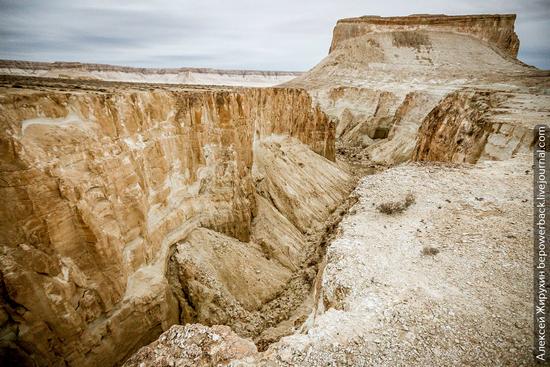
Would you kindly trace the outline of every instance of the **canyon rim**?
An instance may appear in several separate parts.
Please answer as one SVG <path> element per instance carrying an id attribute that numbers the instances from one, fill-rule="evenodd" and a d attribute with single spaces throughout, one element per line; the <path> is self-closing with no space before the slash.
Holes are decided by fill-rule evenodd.
<path id="1" fill-rule="evenodd" d="M 514 30 L 515 14 L 485 15 L 415 15 L 400 17 L 365 16 L 338 20 L 328 55 L 308 72 L 243 71 L 193 68 L 153 69 L 79 63 L 51 63 L 5 60 L 0 62 L 0 298 L 0 361 L 5 366 L 452 366 L 533 366 L 532 224 L 534 127 L 550 121 L 550 73 L 517 60 L 520 41 Z"/>

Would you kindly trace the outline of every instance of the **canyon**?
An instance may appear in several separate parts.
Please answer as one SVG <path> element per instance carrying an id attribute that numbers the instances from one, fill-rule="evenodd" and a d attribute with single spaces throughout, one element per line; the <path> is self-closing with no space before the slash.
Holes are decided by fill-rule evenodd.
<path id="1" fill-rule="evenodd" d="M 515 15 L 414 15 L 406 17 L 364 17 L 338 20 L 328 56 L 310 71 L 301 74 L 283 73 L 192 71 L 201 75 L 188 79 L 169 72 L 82 64 L 56 65 L 7 61 L 0 64 L 0 184 L 3 202 L 0 211 L 1 326 L 0 355 L 2 362 L 26 366 L 184 366 L 495 365 L 531 365 L 531 264 L 531 167 L 534 126 L 550 119 L 550 73 L 524 64 L 516 58 L 520 42 L 514 31 Z M 263 88 L 248 86 L 282 84 Z"/>
<path id="2" fill-rule="evenodd" d="M 3 148 L 3 196 L 8 200 L 2 209 L 3 243 L 7 243 L 2 259 L 5 305 L 11 305 L 6 330 L 17 336 L 17 350 L 26 343 L 33 345 L 33 358 L 55 364 L 65 360 L 74 365 L 111 364 L 173 323 L 195 321 L 222 323 L 237 314 L 246 319 L 260 317 L 257 309 L 291 286 L 291 278 L 315 250 L 305 234 L 319 226 L 351 189 L 351 176 L 334 165 L 334 126 L 302 90 L 284 89 L 195 90 L 177 87 L 152 91 L 128 84 L 128 89 L 95 90 L 93 86 L 65 83 L 61 92 L 41 79 L 36 89 L 12 89 L 2 94 Z M 172 292 L 168 278 L 181 279 L 180 292 Z M 287 312 L 284 305 L 272 305 L 274 319 Z M 243 267 L 243 273 L 231 274 L 234 267 Z M 185 272 L 172 271 L 174 261 Z M 274 233 L 270 228 L 275 222 L 280 232 Z"/>

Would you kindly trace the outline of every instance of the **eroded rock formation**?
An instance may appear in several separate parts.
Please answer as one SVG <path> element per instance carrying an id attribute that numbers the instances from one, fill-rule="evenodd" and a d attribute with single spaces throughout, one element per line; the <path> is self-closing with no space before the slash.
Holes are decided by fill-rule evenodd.
<path id="1" fill-rule="evenodd" d="M 350 191 L 350 177 L 331 162 L 319 156 L 305 146 L 281 136 L 274 136 L 255 143 L 253 174 L 256 185 L 256 214 L 252 223 L 251 242 L 247 243 L 207 229 L 196 229 L 175 247 L 169 274 L 173 279 L 174 293 L 179 297 L 182 310 L 181 319 L 186 322 L 197 322 L 209 325 L 222 324 L 231 326 L 239 335 L 253 338 L 261 344 L 273 336 L 259 335 L 265 330 L 289 318 L 306 299 L 317 270 L 320 245 L 310 236 L 321 231 L 325 222 L 335 208 Z"/>
<path id="2" fill-rule="evenodd" d="M 55 84 L 14 89 L 7 78 L 0 94 L 0 113 L 2 124 L 1 189 L 4 200 L 0 213 L 4 348 L 10 354 L 39 364 L 112 365 L 157 336 L 171 324 L 188 321 L 185 308 L 181 311 L 166 278 L 166 268 L 176 243 L 186 240 L 185 245 L 178 245 L 173 258 L 183 262 L 185 250 L 201 272 L 221 264 L 231 270 L 232 279 L 219 272 L 212 280 L 198 279 L 191 266 L 182 268 L 185 283 L 234 295 L 236 302 L 252 313 L 285 287 L 295 267 L 300 267 L 308 249 L 302 237 L 312 227 L 320 224 L 350 189 L 349 176 L 334 166 L 334 126 L 302 90 L 288 89 L 197 90 L 181 88 L 149 88 L 134 86 L 124 89 L 99 89 L 76 82 L 56 91 Z M 197 293 L 191 301 L 200 321 L 219 321 L 219 317 L 199 317 L 217 302 Z M 263 233 L 273 218 L 288 225 L 278 229 L 297 240 L 275 242 Z M 255 258 L 264 273 L 258 289 L 240 290 L 233 287 L 258 280 L 254 269 L 250 279 L 247 267 Z M 226 243 L 227 257 L 217 258 L 220 243 Z M 297 182 L 293 189 L 281 183 L 285 177 Z M 303 170 L 310 175 L 300 175 L 293 170 Z"/>
<path id="3" fill-rule="evenodd" d="M 315 280 L 314 307 L 296 332 L 269 345 L 268 349 L 231 361 L 230 366 L 419 365 L 531 365 L 532 297 L 528 287 L 531 265 L 530 217 L 532 127 L 550 118 L 548 90 L 550 83 L 550 73 L 532 68 L 515 59 L 519 42 L 513 30 L 514 15 L 494 16 L 413 16 L 401 18 L 362 17 L 337 22 L 330 54 L 316 67 L 286 85 L 306 88 L 325 113 L 337 121 L 338 158 L 389 165 L 402 164 L 377 174 L 363 177 L 354 193 L 359 199 L 336 228 L 321 269 Z M 398 212 L 379 210 L 384 204 L 409 200 Z M 162 355 L 166 349 L 163 345 L 156 350 Z M 298 235 L 290 242 L 299 243 Z"/>
<path id="4" fill-rule="evenodd" d="M 465 118 L 483 117 L 483 121 L 473 121 L 473 125 L 485 124 L 485 139 L 476 142 L 477 146 L 486 142 L 491 146 L 478 146 L 466 161 L 473 162 L 480 158 L 509 158 L 519 151 L 529 149 L 530 141 L 522 138 L 534 121 L 542 121 L 550 115 L 550 99 L 546 93 L 550 73 L 525 65 L 516 59 L 518 41 L 514 31 L 514 15 L 450 16 L 414 16 L 405 17 L 364 17 L 340 20 L 336 25 L 330 54 L 318 65 L 309 72 L 286 84 L 306 88 L 326 113 L 338 122 L 337 133 L 340 149 L 350 152 L 356 156 L 380 164 L 393 164 L 415 159 L 438 159 L 436 154 L 418 155 L 415 151 L 426 150 L 426 132 L 435 133 L 434 124 L 439 124 L 438 132 L 448 137 L 455 131 L 442 132 L 443 128 L 456 129 L 440 119 L 455 102 L 461 106 L 452 109 L 456 119 L 459 108 Z M 476 110 L 480 106 L 468 97 L 481 95 L 497 104 L 488 106 L 487 116 Z M 468 138 L 456 136 L 455 141 L 467 143 Z M 464 156 L 456 154 L 457 161 L 464 161 Z M 422 147 L 417 146 L 417 137 L 421 137 L 419 143 Z M 446 145 L 435 149 L 447 150 Z"/>
<path id="5" fill-rule="evenodd" d="M 528 153 L 533 143 L 532 129 L 537 124 L 543 124 L 548 118 L 550 111 L 545 108 L 548 100 L 548 96 L 532 94 L 524 92 L 509 93 L 505 92 L 479 89 L 466 89 L 448 95 L 426 116 L 419 130 L 417 143 L 413 156 L 413 160 L 429 161 L 445 161 L 474 163 L 481 159 L 504 160 L 521 153 Z"/>
<path id="6" fill-rule="evenodd" d="M 36 62 L 9 60 L 0 60 L 0 74 L 19 76 L 41 77 L 82 80 L 95 80 L 146 83 L 213 85 L 244 86 L 254 87 L 265 86 L 273 86 L 287 81 L 301 74 L 297 72 L 265 71 L 253 70 L 226 70 L 202 68 L 145 68 L 129 67 L 101 64 L 92 64 L 73 62 Z"/>
<path id="7" fill-rule="evenodd" d="M 411 45 L 410 38 L 406 37 L 406 32 L 417 31 L 439 32 L 463 34 L 473 36 L 495 47 L 512 57 L 516 57 L 519 49 L 519 40 L 514 31 L 515 14 L 471 15 L 452 16 L 442 15 L 418 14 L 405 17 L 390 17 L 366 16 L 339 20 L 335 29 L 330 50 L 331 52 L 340 46 L 345 40 L 366 35 L 372 33 L 377 33 L 403 31 L 400 37 L 396 37 L 396 43 L 404 46 Z M 422 36 L 416 36 L 417 41 L 421 40 Z"/>
<path id="8" fill-rule="evenodd" d="M 401 18 L 361 17 L 338 22 L 330 54 L 316 67 L 281 88 L 259 89 L 170 86 L 33 78 L 3 77 L 0 98 L 0 188 L 4 202 L 0 208 L 2 297 L 2 360 L 31 365 L 116 365 L 175 323 L 187 324 L 172 328 L 128 360 L 126 366 L 159 364 L 256 366 L 373 365 L 492 364 L 528 363 L 530 296 L 526 289 L 530 257 L 526 231 L 528 217 L 530 128 L 550 117 L 550 73 L 522 64 L 515 58 L 518 46 L 511 16 L 413 16 Z M 352 158 L 363 164 L 406 164 L 363 179 L 350 198 L 353 178 L 340 167 L 355 167 L 336 158 Z M 378 209 L 383 203 L 410 197 L 412 201 L 398 213 L 384 213 Z"/>

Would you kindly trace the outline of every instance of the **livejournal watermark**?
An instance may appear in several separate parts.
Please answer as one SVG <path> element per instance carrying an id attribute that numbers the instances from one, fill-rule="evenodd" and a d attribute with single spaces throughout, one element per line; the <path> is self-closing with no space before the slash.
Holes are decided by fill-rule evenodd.
<path id="1" fill-rule="evenodd" d="M 534 176 L 534 255 L 534 348 L 534 358 L 538 362 L 547 364 L 550 360 L 548 340 L 549 334 L 548 322 L 549 304 L 549 283 L 550 265 L 548 259 L 550 252 L 547 234 L 550 226 L 550 191 L 548 187 L 548 176 L 550 164 L 550 158 L 548 154 L 550 150 L 550 128 L 545 125 L 537 125 L 534 130 L 535 139 L 534 150 L 534 164 L 533 168 Z"/>

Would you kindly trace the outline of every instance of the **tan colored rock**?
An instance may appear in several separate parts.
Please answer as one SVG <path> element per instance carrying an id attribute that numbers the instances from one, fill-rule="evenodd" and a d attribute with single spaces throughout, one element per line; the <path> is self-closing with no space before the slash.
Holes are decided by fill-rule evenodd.
<path id="1" fill-rule="evenodd" d="M 360 200 L 344 217 L 326 254 L 326 265 L 319 281 L 319 302 L 300 330 L 272 344 L 264 352 L 248 354 L 230 362 L 231 367 L 276 366 L 375 365 L 379 366 L 414 365 L 431 367 L 437 365 L 532 365 L 531 342 L 531 290 L 524 286 L 531 278 L 531 242 L 525 234 L 529 232 L 531 203 L 524 199 L 530 195 L 530 157 L 520 153 L 515 159 L 503 161 L 485 161 L 475 165 L 410 163 L 391 168 L 382 173 L 364 177 L 354 192 Z M 414 195 L 415 202 L 400 213 L 382 213 L 376 208 L 384 202 L 404 200 L 408 195 Z M 153 343 L 145 363 L 165 353 L 165 347 Z M 179 337 L 183 350 L 192 349 L 196 344 Z M 232 342 L 219 347 L 223 350 L 237 342 Z M 208 353 L 208 345 L 196 353 Z"/>
<path id="2" fill-rule="evenodd" d="M 517 92 L 513 94 L 508 93 L 468 89 L 448 95 L 424 120 L 418 132 L 419 136 L 412 160 L 431 161 L 445 161 L 475 163 L 480 159 L 504 160 L 521 153 L 528 153 L 533 141 L 533 127 L 538 124 L 544 124 L 550 114 L 550 108 L 545 105 L 548 97 Z"/>
<path id="3" fill-rule="evenodd" d="M 37 77 L 83 80 L 114 81 L 142 83 L 189 84 L 198 85 L 215 85 L 261 87 L 273 86 L 288 81 L 302 73 L 296 72 L 269 71 L 251 70 L 231 70 L 200 68 L 142 68 L 100 64 L 94 64 L 74 62 L 38 62 L 7 60 L 0 60 L 0 74 L 16 76 Z"/>
<path id="4" fill-rule="evenodd" d="M 118 364 L 176 322 L 230 325 L 240 338 L 226 327 L 190 325 L 176 327 L 129 360 L 127 365 L 285 365 L 434 365 L 434 353 L 442 364 L 528 363 L 528 316 L 524 311 L 529 294 L 508 279 L 526 279 L 529 260 L 525 235 L 528 203 L 524 199 L 529 178 L 530 128 L 548 117 L 550 74 L 522 64 L 515 57 L 517 46 L 512 16 L 415 16 L 403 18 L 360 18 L 339 22 L 329 57 L 288 85 L 307 88 L 234 89 L 0 77 L 0 187 L 5 204 L 0 207 L 0 266 L 2 279 L 1 346 L 3 360 L 24 364 L 93 366 Z M 337 207 L 346 201 L 352 178 L 335 164 L 335 133 L 342 149 L 357 149 L 360 159 L 389 165 L 414 160 L 455 162 L 451 165 L 411 163 L 363 179 L 355 192 L 360 200 L 339 226 L 331 218 L 345 216 Z M 415 203 L 393 216 L 375 209 L 385 202 L 402 200 L 413 192 Z M 503 335 L 505 340 L 496 344 L 480 344 Z M 508 322 L 515 316 L 523 321 L 519 327 Z M 330 241 L 326 259 L 323 247 Z"/>
<path id="5" fill-rule="evenodd" d="M 244 254 L 253 249 L 244 243 L 250 239 L 256 208 L 256 191 L 252 171 L 255 158 L 254 143 L 275 134 L 293 137 L 295 144 L 305 144 L 300 152 L 312 150 L 334 160 L 334 126 L 320 110 L 314 107 L 305 91 L 293 89 L 199 89 L 91 82 L 67 82 L 3 77 L 0 95 L 0 191 L 4 202 L 0 209 L 0 232 L 3 305 L 7 316 L 2 329 L 8 336 L 3 346 L 21 359 L 44 365 L 112 365 L 156 337 L 179 319 L 178 305 L 165 276 L 171 247 L 202 226 L 241 245 Z M 290 270 L 279 263 L 281 277 L 269 279 L 275 289 L 287 281 Z M 266 297 L 248 299 L 246 294 L 239 298 L 246 306 L 257 305 Z M 350 178 L 343 173 L 334 177 L 336 187 Z M 24 83 L 26 88 L 9 88 L 15 83 Z M 310 151 L 313 156 L 329 161 Z"/>
<path id="6" fill-rule="evenodd" d="M 341 222 L 337 236 L 327 249 L 326 264 L 322 277 L 318 307 L 309 317 L 302 330 L 273 344 L 264 353 L 233 363 L 234 366 L 424 366 L 482 366 L 507 365 L 532 366 L 532 289 L 528 285 L 532 279 L 531 203 L 526 200 L 532 194 L 529 156 L 519 155 L 513 160 L 480 162 L 475 166 L 464 164 L 404 164 L 362 179 L 355 191 L 360 200 Z M 416 201 L 403 212 L 389 215 L 376 210 L 379 204 L 403 199 L 410 193 L 414 195 Z M 426 253 L 425 248 L 436 248 L 438 253 Z"/>
<path id="7" fill-rule="evenodd" d="M 154 343 L 142 348 L 125 363 L 124 367 L 154 367 L 163 366 L 188 367 L 227 366 L 232 360 L 245 358 L 256 353 L 256 348 L 253 342 L 239 337 L 227 326 L 217 325 L 210 328 L 199 324 L 188 324 L 184 326 L 175 325 L 160 336 Z"/>
<path id="8" fill-rule="evenodd" d="M 499 118 L 501 111 L 497 108 L 488 108 L 487 148 L 474 159 L 505 159 L 529 148 L 529 142 L 523 138 L 525 132 L 518 130 L 517 125 L 531 128 L 539 121 L 547 119 L 550 100 L 546 92 L 550 84 L 550 73 L 525 65 L 516 59 L 518 41 L 514 31 L 515 15 L 447 16 L 416 15 L 405 17 L 363 17 L 340 20 L 336 26 L 330 54 L 312 70 L 285 84 L 306 88 L 327 114 L 337 122 L 337 133 L 340 147 L 351 151 L 361 159 L 387 165 L 412 160 L 416 149 L 415 141 L 423 134 L 419 130 L 423 124 L 432 125 L 429 114 L 437 109 L 444 114 L 454 93 L 464 90 L 466 94 L 493 94 L 492 100 L 509 100 L 511 105 L 503 107 L 508 118 Z M 475 114 L 475 104 L 466 104 L 464 114 Z M 435 149 L 446 150 L 445 145 Z"/>
<path id="9" fill-rule="evenodd" d="M 354 193 L 359 199 L 334 232 L 321 271 L 317 275 L 313 292 L 314 306 L 295 333 L 274 341 L 267 349 L 232 362 L 231 366 L 337 366 L 532 365 L 530 311 L 529 273 L 531 257 L 527 233 L 529 228 L 530 160 L 531 128 L 550 116 L 548 94 L 549 74 L 521 64 L 514 58 L 517 48 L 512 16 L 417 16 L 401 18 L 366 17 L 340 21 L 336 27 L 331 54 L 312 70 L 288 84 L 305 87 L 328 115 L 338 122 L 336 132 L 340 149 L 358 149 L 363 159 L 386 164 L 403 163 L 384 172 L 363 177 Z M 301 154 L 278 161 L 283 152 L 292 151 L 273 137 L 260 142 L 265 153 L 254 163 L 257 169 L 268 162 L 279 170 L 256 176 L 264 179 L 257 183 L 258 192 L 272 202 L 298 230 L 306 229 L 307 208 L 319 209 L 317 200 L 305 207 L 299 203 L 288 205 L 278 197 L 288 181 L 291 191 L 307 180 L 294 174 L 280 177 Z M 377 209 L 392 203 L 408 202 L 399 213 Z M 299 254 L 299 234 L 290 238 L 292 253 Z M 442 161 L 446 163 L 404 163 L 409 160 Z M 285 322 L 263 331 L 263 342 L 271 330 L 277 330 Z M 289 225 L 279 221 L 282 229 Z M 301 220 L 293 220 L 297 212 Z"/>
<path id="10" fill-rule="evenodd" d="M 260 246 L 241 242 L 235 239 L 210 230 L 200 228 L 194 231 L 182 242 L 177 244 L 171 261 L 175 262 L 174 271 L 180 282 L 174 282 L 177 288 L 175 292 L 181 289 L 182 321 L 187 322 L 198 322 L 202 324 L 233 324 L 244 317 L 240 314 L 257 310 L 267 301 L 274 298 L 291 276 L 291 271 L 280 264 L 271 261 L 265 257 Z"/>
<path id="11" fill-rule="evenodd" d="M 331 52 L 340 46 L 343 41 L 371 33 L 394 31 L 415 31 L 448 32 L 471 35 L 497 48 L 512 57 L 516 57 L 519 49 L 519 40 L 514 30 L 515 14 L 494 14 L 449 16 L 445 15 L 416 14 L 403 17 L 388 17 L 370 16 L 342 19 L 338 21 L 334 29 L 332 42 L 330 50 Z"/>
<path id="12" fill-rule="evenodd" d="M 324 221 L 339 203 L 351 190 L 349 183 L 351 177 L 326 158 L 320 157 L 302 145 L 296 144 L 291 140 L 275 136 L 257 142 L 255 149 L 256 157 L 254 164 L 254 175 L 259 194 L 269 199 L 279 212 L 284 216 L 299 230 L 303 233 L 313 233 Z"/>
<path id="13" fill-rule="evenodd" d="M 263 330 L 289 318 L 298 307 L 306 301 L 311 292 L 312 276 L 316 273 L 320 244 L 313 240 L 311 235 L 322 231 L 325 221 L 352 189 L 350 176 L 338 168 L 334 163 L 315 153 L 296 140 L 276 135 L 255 142 L 253 175 L 256 185 L 257 210 L 253 223 L 250 242 L 246 243 L 206 229 L 197 229 L 176 245 L 170 260 L 168 276 L 174 292 L 179 298 L 182 322 L 210 325 L 222 324 L 231 326 L 239 335 L 261 340 Z"/>

